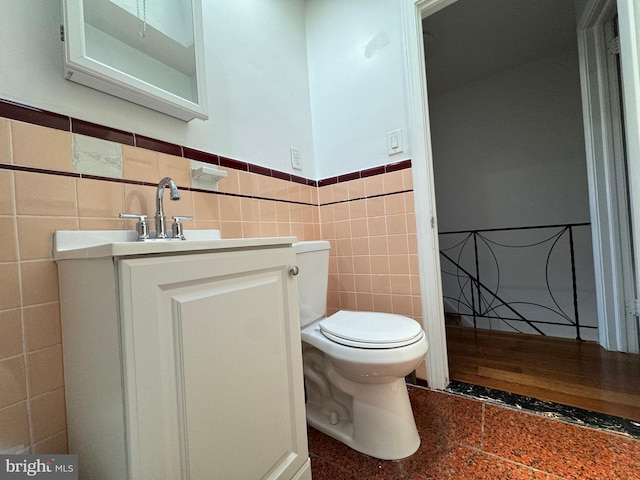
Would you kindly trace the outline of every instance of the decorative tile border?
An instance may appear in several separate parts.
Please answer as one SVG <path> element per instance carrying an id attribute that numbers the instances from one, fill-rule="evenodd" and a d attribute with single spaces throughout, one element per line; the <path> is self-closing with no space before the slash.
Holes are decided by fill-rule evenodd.
<path id="1" fill-rule="evenodd" d="M 411 159 L 395 163 L 371 168 L 317 181 L 280 171 L 221 156 L 211 153 L 175 144 L 81 120 L 0 98 L 0 117 L 1 117 L 93 137 L 126 145 L 138 147 L 158 152 L 191 159 L 241 171 L 245 171 L 309 186 L 319 187 L 326 186 L 404 169 L 411 168 Z"/>
<path id="2" fill-rule="evenodd" d="M 135 146 L 135 136 L 134 134 L 92 123 L 71 118 L 71 132 L 100 139 L 131 146 Z"/>
<path id="3" fill-rule="evenodd" d="M 640 439 L 640 423 L 627 419 L 551 402 L 546 402 L 535 398 L 514 394 L 499 390 L 458 381 L 451 381 L 446 390 L 451 393 L 458 394 L 500 405 L 539 414 L 548 418 L 552 418 L 579 425 L 606 431 L 625 434 L 636 439 Z"/>
<path id="4" fill-rule="evenodd" d="M 371 168 L 325 179 L 317 181 L 317 186 L 322 187 L 368 177 L 405 169 L 407 168 L 411 168 L 411 160 L 407 159 L 399 162 L 394 163 Z"/>
<path id="5" fill-rule="evenodd" d="M 0 116 L 7 118 L 37 125 L 66 131 L 70 131 L 71 127 L 71 122 L 70 117 L 58 114 L 52 112 L 6 100 L 0 98 Z"/>

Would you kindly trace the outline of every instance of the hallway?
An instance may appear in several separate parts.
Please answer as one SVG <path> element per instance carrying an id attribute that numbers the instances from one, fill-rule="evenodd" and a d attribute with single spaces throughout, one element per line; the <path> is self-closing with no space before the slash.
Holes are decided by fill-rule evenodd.
<path id="1" fill-rule="evenodd" d="M 640 355 L 607 351 L 594 342 L 579 342 L 574 340 L 542 336 L 518 334 L 468 328 L 448 325 L 447 330 L 447 339 L 450 379 L 553 402 L 638 421 L 640 420 L 640 385 L 637 381 L 640 376 Z"/>

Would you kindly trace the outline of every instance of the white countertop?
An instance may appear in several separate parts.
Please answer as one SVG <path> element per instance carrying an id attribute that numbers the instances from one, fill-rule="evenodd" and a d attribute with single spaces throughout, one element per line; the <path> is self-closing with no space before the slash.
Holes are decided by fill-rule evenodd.
<path id="1" fill-rule="evenodd" d="M 271 237 L 249 238 L 221 239 L 219 230 L 186 230 L 184 233 L 187 240 L 172 239 L 137 241 L 135 231 L 104 230 L 81 231 L 56 231 L 53 235 L 53 260 L 57 260 L 88 258 L 118 257 L 138 255 L 174 253 L 193 251 L 199 252 L 229 249 L 278 247 L 290 245 L 296 241 L 296 237 Z"/>

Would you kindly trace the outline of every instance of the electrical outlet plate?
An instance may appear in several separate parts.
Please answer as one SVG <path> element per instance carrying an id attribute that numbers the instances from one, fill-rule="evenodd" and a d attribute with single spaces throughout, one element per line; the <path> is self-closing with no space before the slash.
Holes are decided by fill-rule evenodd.
<path id="1" fill-rule="evenodd" d="M 302 168 L 301 163 L 301 153 L 299 149 L 297 147 L 291 146 L 290 149 L 291 163 L 293 168 L 299 170 L 303 169 Z"/>

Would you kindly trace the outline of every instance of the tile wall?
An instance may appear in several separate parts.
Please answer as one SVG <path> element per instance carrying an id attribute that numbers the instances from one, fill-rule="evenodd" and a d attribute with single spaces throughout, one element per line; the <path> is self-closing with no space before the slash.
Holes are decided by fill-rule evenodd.
<path id="1" fill-rule="evenodd" d="M 413 203 L 412 178 L 410 169 L 404 169 L 356 179 L 319 188 L 319 197 L 322 238 L 332 241 L 330 261 L 329 296 L 328 303 L 332 313 L 338 309 L 359 310 L 370 310 L 401 314 L 421 320 L 421 311 L 415 218 Z"/>
<path id="2" fill-rule="evenodd" d="M 0 324 L 0 452 L 27 453 L 64 453 L 67 447 L 62 353 L 56 265 L 51 259 L 51 235 L 55 230 L 96 229 L 134 229 L 133 222 L 118 219 L 119 212 L 140 213 L 154 216 L 156 184 L 164 176 L 175 178 L 183 197 L 177 202 L 164 201 L 166 215 L 194 215 L 194 221 L 185 223 L 187 229 L 220 229 L 223 237 L 294 236 L 301 240 L 326 238 L 332 242 L 329 305 L 330 313 L 339 309 L 368 309 L 405 314 L 420 320 L 420 305 L 410 160 L 317 182 L 205 152 L 174 145 L 0 100 Z M 211 163 L 228 173 L 216 193 L 191 188 L 190 159 Z"/>

